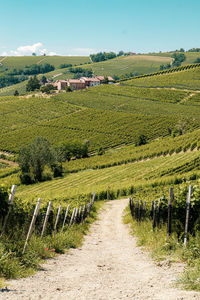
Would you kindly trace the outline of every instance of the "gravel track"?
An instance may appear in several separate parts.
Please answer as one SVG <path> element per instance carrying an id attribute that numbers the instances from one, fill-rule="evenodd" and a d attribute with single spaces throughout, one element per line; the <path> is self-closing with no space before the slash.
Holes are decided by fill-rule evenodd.
<path id="1" fill-rule="evenodd" d="M 200 293 L 191 292 L 179 290 L 172 287 L 173 282 L 177 277 L 179 273 L 183 270 L 183 266 L 179 264 L 175 264 L 171 267 L 164 263 L 160 266 L 156 266 L 146 253 L 136 246 L 136 240 L 129 233 L 128 227 L 122 223 L 122 216 L 123 210 L 128 203 L 127 199 L 107 202 L 99 215 L 99 220 L 94 223 L 91 227 L 90 233 L 86 236 L 83 246 L 77 249 L 72 249 L 65 254 L 49 260 L 43 265 L 41 270 L 29 278 L 9 281 L 8 290 L 0 293 L 0 299 L 18 300 L 25 299 L 45 299 L 61 300 L 68 299 L 88 300 L 127 299 L 138 299 L 142 300 L 147 299 L 167 300 L 200 299 Z"/>

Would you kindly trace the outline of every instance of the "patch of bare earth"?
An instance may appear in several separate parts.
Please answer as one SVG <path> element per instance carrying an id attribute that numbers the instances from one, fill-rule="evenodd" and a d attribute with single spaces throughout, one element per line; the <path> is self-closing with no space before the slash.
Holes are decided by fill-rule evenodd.
<path id="1" fill-rule="evenodd" d="M 106 203 L 105 209 L 100 212 L 99 220 L 91 226 L 90 232 L 85 238 L 83 246 L 78 249 L 71 249 L 68 253 L 58 256 L 54 259 L 48 261 L 35 275 L 25 279 L 13 280 L 9 282 L 8 291 L 0 294 L 0 299 L 18 300 L 23 299 L 60 299 L 77 299 L 94 300 L 99 299 L 103 300 L 112 299 L 157 299 L 161 300 L 195 299 L 200 299 L 200 293 L 179 290 L 172 287 L 174 281 L 183 269 L 183 265 L 175 264 L 171 267 L 165 264 L 156 266 L 146 253 L 136 246 L 136 239 L 130 235 L 128 227 L 122 223 L 122 213 L 128 202 L 127 200 L 117 200 Z"/>

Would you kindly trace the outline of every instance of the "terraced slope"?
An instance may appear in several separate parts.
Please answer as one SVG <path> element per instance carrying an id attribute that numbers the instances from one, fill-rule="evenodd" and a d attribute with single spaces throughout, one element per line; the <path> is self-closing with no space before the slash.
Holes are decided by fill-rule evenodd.
<path id="1" fill-rule="evenodd" d="M 163 183 L 173 181 L 174 177 L 171 171 L 172 166 L 175 169 L 182 168 L 183 170 L 186 164 L 199 157 L 199 151 L 192 151 L 194 152 L 181 153 L 170 156 L 153 158 L 149 160 L 125 164 L 127 165 L 114 166 L 109 168 L 93 170 L 89 169 L 81 172 L 68 174 L 67 176 L 62 179 L 58 179 L 47 182 L 35 184 L 31 186 L 20 186 L 17 192 L 17 196 L 25 200 L 35 199 L 40 196 L 45 202 L 50 199 L 54 199 L 58 200 L 73 197 L 77 197 L 82 194 L 87 194 L 94 190 L 99 193 L 106 190 L 108 186 L 115 191 L 118 189 L 129 189 L 132 185 L 135 186 L 147 185 L 162 181 Z M 182 173 L 182 177 L 190 176 L 191 172 L 190 167 L 189 170 L 185 167 L 185 171 Z M 197 171 L 198 175 L 199 171 Z"/>

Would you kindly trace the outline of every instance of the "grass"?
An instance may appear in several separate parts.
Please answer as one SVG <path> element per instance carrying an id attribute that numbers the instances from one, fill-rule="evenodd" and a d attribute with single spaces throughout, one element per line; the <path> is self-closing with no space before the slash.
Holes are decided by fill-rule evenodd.
<path id="1" fill-rule="evenodd" d="M 160 57 L 141 55 L 136 55 L 132 56 L 120 57 L 114 59 L 103 62 L 95 63 L 91 64 L 86 68 L 91 68 L 95 74 L 100 75 L 109 75 L 111 76 L 116 75 L 120 76 L 125 74 L 137 72 L 139 74 L 143 74 L 150 73 L 156 71 L 158 71 L 161 64 L 165 64 L 169 63 L 173 60 L 172 59 L 168 57 Z"/>
<path id="2" fill-rule="evenodd" d="M 48 63 L 54 65 L 56 69 L 62 64 L 69 64 L 76 65 L 85 64 L 89 62 L 91 62 L 90 61 L 89 57 L 85 56 L 21 56 L 17 57 L 17 56 L 12 57 L 10 56 L 5 58 L 2 62 L 2 66 L 7 68 L 10 69 L 19 68 L 23 68 L 27 65 L 37 64 L 41 64 Z M 0 57 L 0 62 L 3 58 L 4 57 Z"/>
<path id="3" fill-rule="evenodd" d="M 17 278 L 29 276 L 39 269 L 41 264 L 46 259 L 50 257 L 54 257 L 56 253 L 65 253 L 68 249 L 80 247 L 82 244 L 84 235 L 88 233 L 90 226 L 97 218 L 97 213 L 99 209 L 103 206 L 103 201 L 95 203 L 90 214 L 90 215 L 83 224 L 75 225 L 68 229 L 67 226 L 63 232 L 59 232 L 55 235 L 47 235 L 42 238 L 33 233 L 28 246 L 24 255 L 22 252 L 25 236 L 21 235 L 19 231 L 17 231 L 14 238 L 10 238 L 6 236 L 2 236 L 0 244 L 0 276 L 2 279 L 2 275 L 5 279 L 12 278 Z M 5 285 L 5 282 L 1 281 L 1 285 Z M 54 251 L 49 251 L 50 249 L 54 249 Z"/>
<path id="4" fill-rule="evenodd" d="M 130 224 L 131 233 L 137 237 L 137 245 L 150 252 L 151 256 L 156 262 L 165 261 L 169 264 L 176 262 L 183 262 L 187 264 L 186 270 L 181 274 L 177 280 L 176 285 L 180 287 L 184 288 L 188 290 L 193 290 L 200 291 L 200 260 L 199 256 L 200 252 L 200 243 L 199 232 L 196 232 L 195 236 L 190 236 L 189 240 L 186 248 L 182 242 L 178 241 L 177 235 L 174 233 L 169 237 L 167 236 L 166 231 L 166 225 L 162 225 L 161 228 L 157 229 L 154 232 L 152 229 L 152 221 L 148 220 L 140 223 L 136 223 L 136 221 L 132 219 L 130 212 L 129 207 L 127 207 L 124 215 L 123 220 L 125 224 Z"/>

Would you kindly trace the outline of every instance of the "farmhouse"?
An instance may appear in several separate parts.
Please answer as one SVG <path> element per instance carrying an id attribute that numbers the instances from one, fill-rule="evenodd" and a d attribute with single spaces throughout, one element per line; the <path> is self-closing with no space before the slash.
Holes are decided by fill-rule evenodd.
<path id="1" fill-rule="evenodd" d="M 85 77 L 81 77 L 80 80 L 84 82 L 86 87 L 89 87 L 96 86 L 100 85 L 100 81 L 97 77 L 91 78 Z"/>
<path id="2" fill-rule="evenodd" d="M 104 84 L 103 83 L 106 77 L 108 80 L 108 84 L 112 84 L 114 81 L 114 79 L 110 76 L 107 77 L 103 76 L 97 76 L 96 78 L 100 80 L 100 84 Z"/>
<path id="3" fill-rule="evenodd" d="M 79 79 L 70 79 L 66 81 L 68 86 L 73 90 L 77 90 L 84 89 L 86 87 L 85 82 Z"/>
<path id="4" fill-rule="evenodd" d="M 61 80 L 57 80 L 53 83 L 51 84 L 60 91 L 62 90 L 65 90 L 66 86 L 69 86 L 73 91 L 76 90 L 85 89 L 83 88 L 98 86 L 104 82 L 105 78 L 104 76 L 95 76 L 97 77 L 90 78 L 86 77 L 82 77 L 79 79 L 73 79 Z M 108 76 L 108 84 L 110 84 L 114 82 L 114 79 L 110 76 Z"/>

